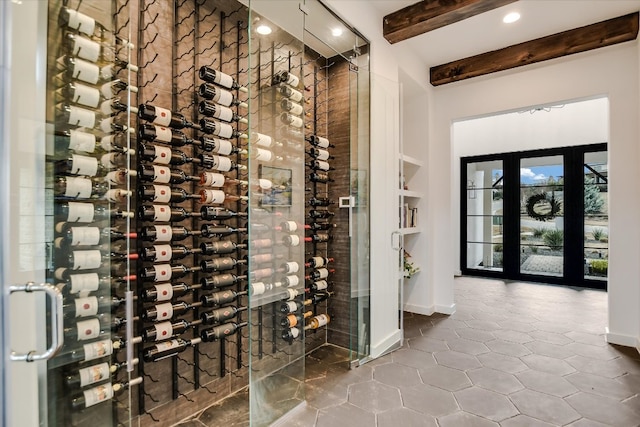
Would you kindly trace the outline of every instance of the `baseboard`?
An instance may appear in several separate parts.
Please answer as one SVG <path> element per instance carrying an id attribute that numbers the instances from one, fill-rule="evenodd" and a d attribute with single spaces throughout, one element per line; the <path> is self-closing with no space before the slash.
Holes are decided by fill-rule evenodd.
<path id="1" fill-rule="evenodd" d="M 638 348 L 640 344 L 640 338 L 632 336 L 626 335 L 621 334 L 611 333 L 607 326 L 605 329 L 605 338 L 608 343 L 613 344 L 629 347 L 634 347 Z"/>
<path id="2" fill-rule="evenodd" d="M 440 313 L 441 314 L 450 315 L 456 312 L 456 307 L 455 303 L 452 304 L 448 306 L 442 305 L 435 305 L 434 308 L 434 312 Z"/>
<path id="3" fill-rule="evenodd" d="M 290 425 L 290 421 L 296 419 L 296 416 L 307 408 L 307 402 L 303 401 L 274 422 L 269 426 L 274 427 L 288 425 Z"/>
<path id="4" fill-rule="evenodd" d="M 385 354 L 393 347 L 401 343 L 403 337 L 402 334 L 402 330 L 398 329 L 391 334 L 376 345 L 372 345 L 370 349 L 370 356 L 375 359 Z"/>
<path id="5" fill-rule="evenodd" d="M 434 306 L 425 306 L 413 304 L 405 304 L 403 308 L 404 311 L 416 314 L 426 315 L 429 316 L 433 314 L 435 310 L 434 311 Z"/>
<path id="6" fill-rule="evenodd" d="M 462 275 L 462 274 L 461 270 L 456 270 L 454 273 L 454 277 L 461 277 Z"/>

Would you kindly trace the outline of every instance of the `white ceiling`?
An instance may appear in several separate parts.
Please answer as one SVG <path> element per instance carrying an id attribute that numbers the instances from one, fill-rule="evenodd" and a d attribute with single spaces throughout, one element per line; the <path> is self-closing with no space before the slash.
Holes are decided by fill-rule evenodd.
<path id="1" fill-rule="evenodd" d="M 640 10 L 640 0 L 520 0 L 511 4 L 395 44 L 408 47 L 429 67 L 442 64 L 500 48 L 613 18 Z M 384 15 L 415 3 L 415 0 L 374 0 L 365 3 L 376 8 Z M 512 10 L 521 13 L 521 19 L 513 24 L 503 24 L 502 17 Z"/>

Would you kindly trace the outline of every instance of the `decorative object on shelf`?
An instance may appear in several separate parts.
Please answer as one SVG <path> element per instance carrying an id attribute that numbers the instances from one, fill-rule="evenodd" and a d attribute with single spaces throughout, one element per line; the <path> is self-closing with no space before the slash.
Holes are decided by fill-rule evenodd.
<path id="1" fill-rule="evenodd" d="M 555 218 L 561 210 L 561 202 L 555 199 L 555 195 L 548 197 L 546 193 L 539 193 L 531 196 L 527 199 L 526 208 L 528 216 L 539 221 L 546 221 Z"/>
<path id="2" fill-rule="evenodd" d="M 415 265 L 411 260 L 411 255 L 405 250 L 403 250 L 403 255 L 404 277 L 406 278 L 410 278 L 412 277 L 419 272 L 420 272 L 420 268 Z"/>

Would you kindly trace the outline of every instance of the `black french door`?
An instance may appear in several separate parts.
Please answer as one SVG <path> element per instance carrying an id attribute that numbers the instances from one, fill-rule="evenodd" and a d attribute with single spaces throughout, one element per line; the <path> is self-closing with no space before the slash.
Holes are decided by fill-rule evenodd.
<path id="1" fill-rule="evenodd" d="M 608 264 L 608 176 L 607 143 L 461 158 L 461 267 L 463 274 L 606 289 Z"/>

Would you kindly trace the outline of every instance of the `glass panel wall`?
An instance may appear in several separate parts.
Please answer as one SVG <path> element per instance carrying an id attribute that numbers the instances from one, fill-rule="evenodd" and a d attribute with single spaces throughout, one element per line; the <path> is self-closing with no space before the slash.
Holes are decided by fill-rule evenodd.
<path id="1" fill-rule="evenodd" d="M 608 167 L 607 152 L 584 153 L 584 260 L 584 278 L 605 280 L 608 273 L 608 238 L 609 234 L 608 209 Z"/>

